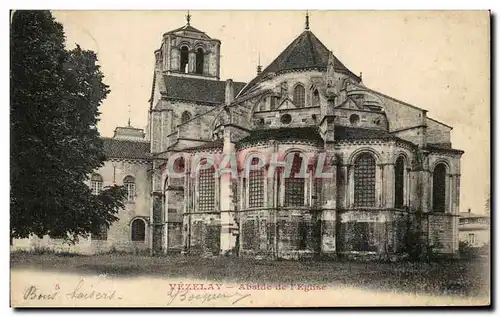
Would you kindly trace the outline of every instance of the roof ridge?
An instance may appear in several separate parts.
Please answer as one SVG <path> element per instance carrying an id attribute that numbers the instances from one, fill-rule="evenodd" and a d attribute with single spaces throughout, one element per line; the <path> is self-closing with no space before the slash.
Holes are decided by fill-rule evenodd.
<path id="1" fill-rule="evenodd" d="M 135 139 L 129 138 L 131 139 L 125 138 L 119 138 L 109 137 L 101 136 L 100 138 L 103 140 L 120 141 L 120 142 L 125 141 L 129 142 L 144 143 L 152 143 L 148 140 L 144 139 Z"/>
<path id="2" fill-rule="evenodd" d="M 298 36 L 259 74 L 250 81 L 240 92 L 237 97 L 249 91 L 262 80 L 271 72 L 278 73 L 285 71 L 316 69 L 323 71 L 327 70 L 328 59 L 331 52 L 317 37 L 311 30 L 305 30 Z M 336 71 L 346 73 L 350 76 L 360 79 L 351 71 L 334 55 Z"/>

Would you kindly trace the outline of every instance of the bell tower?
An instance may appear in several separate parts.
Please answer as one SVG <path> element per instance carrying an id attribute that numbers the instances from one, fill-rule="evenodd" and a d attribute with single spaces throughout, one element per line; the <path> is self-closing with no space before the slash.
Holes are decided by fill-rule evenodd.
<path id="1" fill-rule="evenodd" d="M 220 48 L 221 44 L 220 40 L 210 38 L 206 33 L 194 28 L 191 24 L 191 16 L 188 10 L 186 17 L 186 25 L 163 34 L 161 48 L 155 52 L 156 64 L 166 76 L 167 75 L 202 78 L 205 79 L 219 80 L 220 72 Z"/>

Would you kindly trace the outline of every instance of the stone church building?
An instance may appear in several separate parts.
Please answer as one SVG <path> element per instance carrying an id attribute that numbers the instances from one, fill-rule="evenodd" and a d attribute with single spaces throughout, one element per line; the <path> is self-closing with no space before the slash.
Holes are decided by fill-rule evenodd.
<path id="1" fill-rule="evenodd" d="M 429 117 L 427 111 L 366 87 L 359 76 L 350 71 L 311 31 L 307 16 L 305 29 L 266 67 L 257 66 L 257 75 L 248 83 L 220 79 L 221 42 L 192 26 L 188 15 L 188 24 L 164 34 L 156 51 L 147 128 L 118 127 L 113 138 L 103 138 L 108 161 L 90 177 L 89 184 L 96 193 L 103 187 L 114 184 L 126 185 L 129 193 L 125 209 L 119 213 L 120 219 L 109 228 L 83 239 L 72 249 L 81 252 L 107 252 L 111 250 L 160 254 L 236 255 L 242 257 L 292 258 L 347 255 L 380 257 L 405 254 L 418 239 L 437 253 L 457 254 L 460 186 L 460 159 L 463 151 L 452 148 L 450 137 L 452 127 Z M 241 166 L 253 152 L 269 156 L 274 154 L 292 163 L 291 176 L 303 165 L 308 173 L 303 177 L 286 177 L 281 169 L 269 174 L 270 162 L 247 173 Z M 197 166 L 196 156 L 234 155 L 238 163 L 238 177 L 218 173 L 214 167 L 191 173 Z M 313 158 L 323 154 L 326 168 L 332 171 L 332 179 L 315 178 L 318 166 Z M 170 177 L 168 165 L 186 173 L 181 177 Z M 36 243 L 52 244 L 50 237 Z"/>

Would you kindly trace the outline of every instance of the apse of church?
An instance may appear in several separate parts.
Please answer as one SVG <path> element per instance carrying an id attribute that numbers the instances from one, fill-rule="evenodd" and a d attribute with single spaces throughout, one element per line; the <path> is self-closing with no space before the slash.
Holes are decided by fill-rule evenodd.
<path id="1" fill-rule="evenodd" d="M 457 223 L 461 150 L 451 148 L 450 135 L 451 127 L 430 118 L 424 110 L 368 88 L 363 84 L 361 76 L 353 73 L 320 41 L 308 27 L 267 67 L 258 66 L 257 76 L 248 83 L 219 80 L 221 42 L 194 28 L 189 22 L 183 27 L 164 34 L 161 49 L 156 52 L 156 67 L 151 99 L 151 140 L 154 166 L 163 177 L 156 188 L 159 203 L 153 205 L 152 215 L 161 214 L 162 223 L 151 224 L 163 228 L 151 239 L 157 242 L 155 252 L 215 255 L 226 254 L 242 256 L 284 258 L 349 255 L 396 255 L 404 253 L 410 232 L 416 228 L 422 241 L 439 252 L 453 254 L 458 250 Z M 221 173 L 217 165 L 204 169 L 202 157 L 222 158 L 234 155 L 238 173 L 236 177 Z M 278 157 L 278 162 L 291 161 L 291 177 L 285 177 L 284 168 L 273 166 L 272 157 Z M 324 161 L 323 168 L 333 171 L 330 179 L 317 178 L 319 157 Z M 169 165 L 182 170 L 183 176 L 169 177 Z M 304 163 L 307 173 L 306 177 L 293 177 Z M 246 172 L 245 166 L 254 162 L 259 167 Z"/>
<path id="2" fill-rule="evenodd" d="M 452 128 L 429 117 L 427 111 L 366 87 L 361 76 L 352 72 L 313 33 L 307 20 L 305 29 L 266 67 L 258 66 L 256 76 L 247 83 L 219 78 L 222 43 L 194 27 L 188 14 L 186 25 L 164 34 L 156 51 L 147 126 L 143 139 L 131 142 L 147 145 L 147 150 L 139 156 L 148 172 L 137 189 L 150 192 L 147 205 L 114 224 L 108 235 L 108 248 L 117 245 L 116 239 L 130 239 L 132 235 L 113 238 L 111 234 L 116 228 L 131 233 L 134 216 L 145 222 L 145 243 L 152 255 L 193 254 L 204 256 L 226 255 L 263 258 L 298 258 L 351 256 L 372 258 L 404 256 L 418 242 L 437 253 L 452 255 L 458 252 L 458 221 L 460 186 L 460 159 L 463 152 L 452 148 L 450 135 Z M 114 161 L 131 160 L 120 155 Z"/>

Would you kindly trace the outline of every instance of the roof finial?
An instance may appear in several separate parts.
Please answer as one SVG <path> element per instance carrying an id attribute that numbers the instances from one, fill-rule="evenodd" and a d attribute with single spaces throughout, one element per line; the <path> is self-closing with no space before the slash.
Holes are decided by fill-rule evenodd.
<path id="1" fill-rule="evenodd" d="M 129 111 L 128 109 L 129 114 L 128 121 L 128 127 L 131 127 L 131 112 L 130 105 L 128 105 Z"/>
<path id="2" fill-rule="evenodd" d="M 260 60 L 260 51 L 258 54 L 258 60 L 257 71 L 257 75 L 258 75 L 262 72 L 262 68 Z"/>
<path id="3" fill-rule="evenodd" d="M 359 76 L 362 81 L 362 77 L 363 73 L 361 71 Z"/>
<path id="4" fill-rule="evenodd" d="M 309 17 L 308 10 L 306 10 L 306 15 L 305 26 L 305 30 L 309 30 Z"/>
<path id="5" fill-rule="evenodd" d="M 190 27 L 190 23 L 191 17 L 190 12 L 188 9 L 186 17 L 188 27 L 189 25 Z"/>

